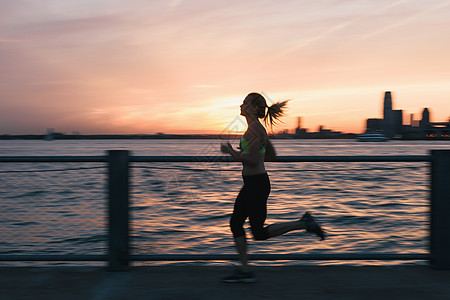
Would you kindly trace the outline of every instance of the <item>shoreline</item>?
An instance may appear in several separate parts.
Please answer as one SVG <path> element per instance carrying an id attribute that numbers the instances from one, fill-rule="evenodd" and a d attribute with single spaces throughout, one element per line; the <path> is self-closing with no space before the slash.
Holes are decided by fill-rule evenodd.
<path id="1" fill-rule="evenodd" d="M 78 140 L 95 139 L 99 140 L 106 139 L 239 139 L 243 134 L 112 134 L 72 135 L 56 133 L 50 136 L 43 134 L 35 134 L 13 135 L 5 134 L 0 136 L 0 140 L 22 139 L 25 140 Z M 320 136 L 317 134 L 311 134 L 311 136 L 299 136 L 282 134 L 268 135 L 272 139 L 356 139 L 357 134 L 344 134 L 337 136 Z"/>
<path id="2" fill-rule="evenodd" d="M 49 141 L 56 140 L 131 140 L 154 139 L 239 139 L 242 134 L 106 134 L 84 135 L 69 135 L 56 133 L 49 137 L 48 135 L 40 134 L 13 135 L 5 134 L 0 136 L 0 140 L 45 140 Z M 312 139 L 325 140 L 357 140 L 358 134 L 353 133 L 336 135 L 323 135 L 319 133 L 312 133 L 307 136 L 300 136 L 293 134 L 282 134 L 268 135 L 272 139 L 301 139 L 308 140 Z M 450 141 L 450 137 L 430 137 L 426 138 L 396 138 L 390 140 L 397 141 L 414 141 L 421 140 L 428 141 L 445 140 Z"/>

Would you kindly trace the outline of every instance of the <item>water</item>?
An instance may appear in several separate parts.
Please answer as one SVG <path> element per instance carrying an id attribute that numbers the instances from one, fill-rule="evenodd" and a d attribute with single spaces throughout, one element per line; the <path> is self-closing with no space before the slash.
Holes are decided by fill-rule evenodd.
<path id="1" fill-rule="evenodd" d="M 399 163 L 266 163 L 273 189 L 269 198 L 267 224 L 297 219 L 307 210 L 317 217 L 328 232 L 328 239 L 324 242 L 302 232 L 294 232 L 266 241 L 254 241 L 249 238 L 249 252 L 254 253 L 281 254 L 300 253 L 428 253 L 429 177 L 427 163 Z M 100 163 L 0 163 L 0 254 L 106 254 L 106 226 L 105 165 Z M 182 163 L 136 163 L 132 165 L 131 212 L 132 254 L 226 254 L 235 253 L 228 223 L 234 200 L 242 184 L 239 163 L 200 162 L 196 164 Z M 104 155 L 106 150 L 125 149 L 132 151 L 133 155 L 219 155 L 220 140 L 143 140 L 29 141 L 0 141 L 0 156 L 77 155 Z M 273 140 L 278 155 L 425 155 L 431 149 L 450 149 L 450 141 L 392 141 L 385 143 L 361 143 L 349 140 Z M 261 262 L 260 264 L 287 264 L 307 262 Z M 386 262 L 365 262 L 357 261 L 352 264 L 386 264 Z M 327 262 L 319 261 L 312 264 L 340 264 L 349 262 Z M 15 172 L 32 170 L 41 172 Z"/>

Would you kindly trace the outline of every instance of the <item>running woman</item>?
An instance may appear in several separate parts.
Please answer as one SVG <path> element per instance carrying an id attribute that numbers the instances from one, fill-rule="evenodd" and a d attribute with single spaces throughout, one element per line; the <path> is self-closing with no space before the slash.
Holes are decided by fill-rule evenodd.
<path id="1" fill-rule="evenodd" d="M 270 191 L 270 181 L 264 165 L 264 161 L 273 161 L 277 158 L 275 150 L 269 139 L 266 131 L 259 119 L 264 119 L 266 125 L 274 125 L 283 114 L 287 101 L 279 102 L 268 107 L 265 98 L 257 93 L 250 93 L 243 101 L 240 114 L 246 118 L 248 127 L 240 142 L 240 151 L 234 150 L 230 143 L 222 144 L 221 151 L 232 156 L 234 160 L 242 162 L 243 168 L 242 173 L 244 184 L 236 199 L 233 212 L 230 221 L 230 225 L 241 265 L 233 274 L 223 279 L 224 282 L 256 282 L 255 274 L 249 270 L 246 237 L 243 225 L 247 218 L 249 218 L 251 230 L 255 240 L 265 240 L 291 231 L 304 229 L 308 232 L 316 234 L 324 241 L 325 235 L 320 226 L 307 211 L 300 220 L 264 225 L 267 212 L 267 201 Z"/>

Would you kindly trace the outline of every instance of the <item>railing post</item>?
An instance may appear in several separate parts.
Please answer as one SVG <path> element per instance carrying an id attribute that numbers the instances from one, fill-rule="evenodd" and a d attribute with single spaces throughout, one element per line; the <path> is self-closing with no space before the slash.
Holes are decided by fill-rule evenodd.
<path id="1" fill-rule="evenodd" d="M 124 270 L 128 269 L 129 263 L 129 179 L 129 151 L 125 150 L 109 150 L 108 153 L 108 246 L 109 250 L 108 257 L 108 269 L 113 271 L 120 270 Z"/>
<path id="2" fill-rule="evenodd" d="M 431 205 L 430 240 L 431 266 L 440 269 L 450 269 L 450 150 L 432 150 L 431 175 Z"/>

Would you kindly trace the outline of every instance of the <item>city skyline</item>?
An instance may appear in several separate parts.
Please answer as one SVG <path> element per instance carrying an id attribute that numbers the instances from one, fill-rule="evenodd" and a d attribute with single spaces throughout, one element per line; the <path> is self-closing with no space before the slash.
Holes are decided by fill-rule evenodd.
<path id="1" fill-rule="evenodd" d="M 422 118 L 418 121 L 413 113 L 409 114 L 409 118 L 405 117 L 402 109 L 394 109 L 394 103 L 392 93 L 391 91 L 386 91 L 383 100 L 383 113 L 382 118 L 369 118 L 366 122 L 366 133 L 373 133 L 377 132 L 382 133 L 388 138 L 404 138 L 408 139 L 437 138 L 446 138 L 450 137 L 450 117 L 446 120 L 434 121 L 431 116 L 429 107 L 425 107 L 420 114 Z M 404 122 L 405 119 L 409 119 L 409 123 Z"/>
<path id="2" fill-rule="evenodd" d="M 301 116 L 296 116 L 296 127 L 292 128 L 287 128 L 276 130 L 271 130 L 271 133 L 278 134 L 285 134 L 304 135 L 308 133 L 322 133 L 335 135 L 344 134 L 358 134 L 364 132 L 380 131 L 390 138 L 401 135 L 405 129 L 411 130 L 411 128 L 432 128 L 436 125 L 447 127 L 446 132 L 450 125 L 450 116 L 445 120 L 433 120 L 431 112 L 432 108 L 423 106 L 422 111 L 414 113 L 408 113 L 405 118 L 402 109 L 395 110 L 394 107 L 392 91 L 385 91 L 383 97 L 381 118 L 368 118 L 364 120 L 365 126 L 361 132 L 347 132 L 335 131 L 335 128 L 328 127 L 325 122 L 321 122 L 317 127 L 316 131 L 312 128 L 303 127 L 304 118 Z M 152 135 L 169 135 L 210 134 L 214 135 L 221 134 L 232 134 L 241 133 L 235 129 L 240 127 L 245 128 L 245 120 L 239 120 L 237 116 L 229 125 L 220 132 L 206 133 L 188 133 L 166 132 L 138 133 L 128 133 L 124 135 L 134 135 L 138 136 L 147 134 Z M 36 135 L 44 134 L 49 135 L 59 134 L 68 135 L 82 135 L 86 134 L 76 130 L 69 132 L 60 131 L 53 128 L 47 128 L 45 133 L 41 132 Z M 29 133 L 23 133 L 17 135 L 35 135 L 36 133 Z M 88 133 L 88 135 L 102 135 L 102 133 Z M 0 133 L 0 135 L 11 135 L 8 133 Z M 108 133 L 106 134 L 116 135 L 121 133 Z M 422 119 L 415 119 L 418 114 Z M 409 119 L 409 124 L 404 121 Z M 422 138 L 420 135 L 416 138 Z"/>
<path id="3" fill-rule="evenodd" d="M 260 92 L 267 96 L 269 102 L 290 99 L 287 114 L 275 131 L 296 128 L 296 116 L 302 116 L 305 128 L 317 128 L 321 125 L 342 132 L 364 132 L 365 121 L 379 111 L 379 99 L 386 89 L 395 92 L 397 101 L 405 112 L 419 114 L 425 106 L 431 108 L 433 120 L 448 120 L 448 101 L 450 97 L 450 62 L 446 50 L 450 45 L 450 1 L 335 1 L 311 2 L 289 1 L 231 1 L 227 2 L 198 0 L 190 1 L 175 0 L 147 3 L 139 0 L 125 1 L 69 1 L 43 0 L 38 3 L 22 0 L 4 0 L 0 5 L 0 44 L 2 72 L 0 76 L 0 134 L 43 134 L 49 127 L 61 132 L 78 132 L 88 134 L 221 133 L 239 114 L 239 106 L 249 92 Z"/>
<path id="4" fill-rule="evenodd" d="M 286 137 L 291 136 L 298 138 L 352 138 L 352 135 L 356 137 L 359 133 L 381 133 L 388 139 L 396 138 L 397 139 L 411 139 L 440 138 L 446 139 L 450 137 L 450 116 L 445 120 L 432 120 L 431 109 L 425 106 L 422 111 L 418 113 L 421 119 L 416 119 L 417 113 L 409 113 L 406 117 L 401 109 L 394 109 L 394 99 L 391 91 L 385 91 L 381 104 L 382 109 L 381 118 L 369 118 L 365 120 L 366 125 L 363 132 L 344 132 L 336 131 L 332 128 L 327 127 L 325 123 L 320 124 L 316 130 L 303 127 L 302 124 L 304 119 L 300 116 L 297 117 L 297 126 L 293 129 L 285 129 L 278 132 L 277 135 Z"/>

